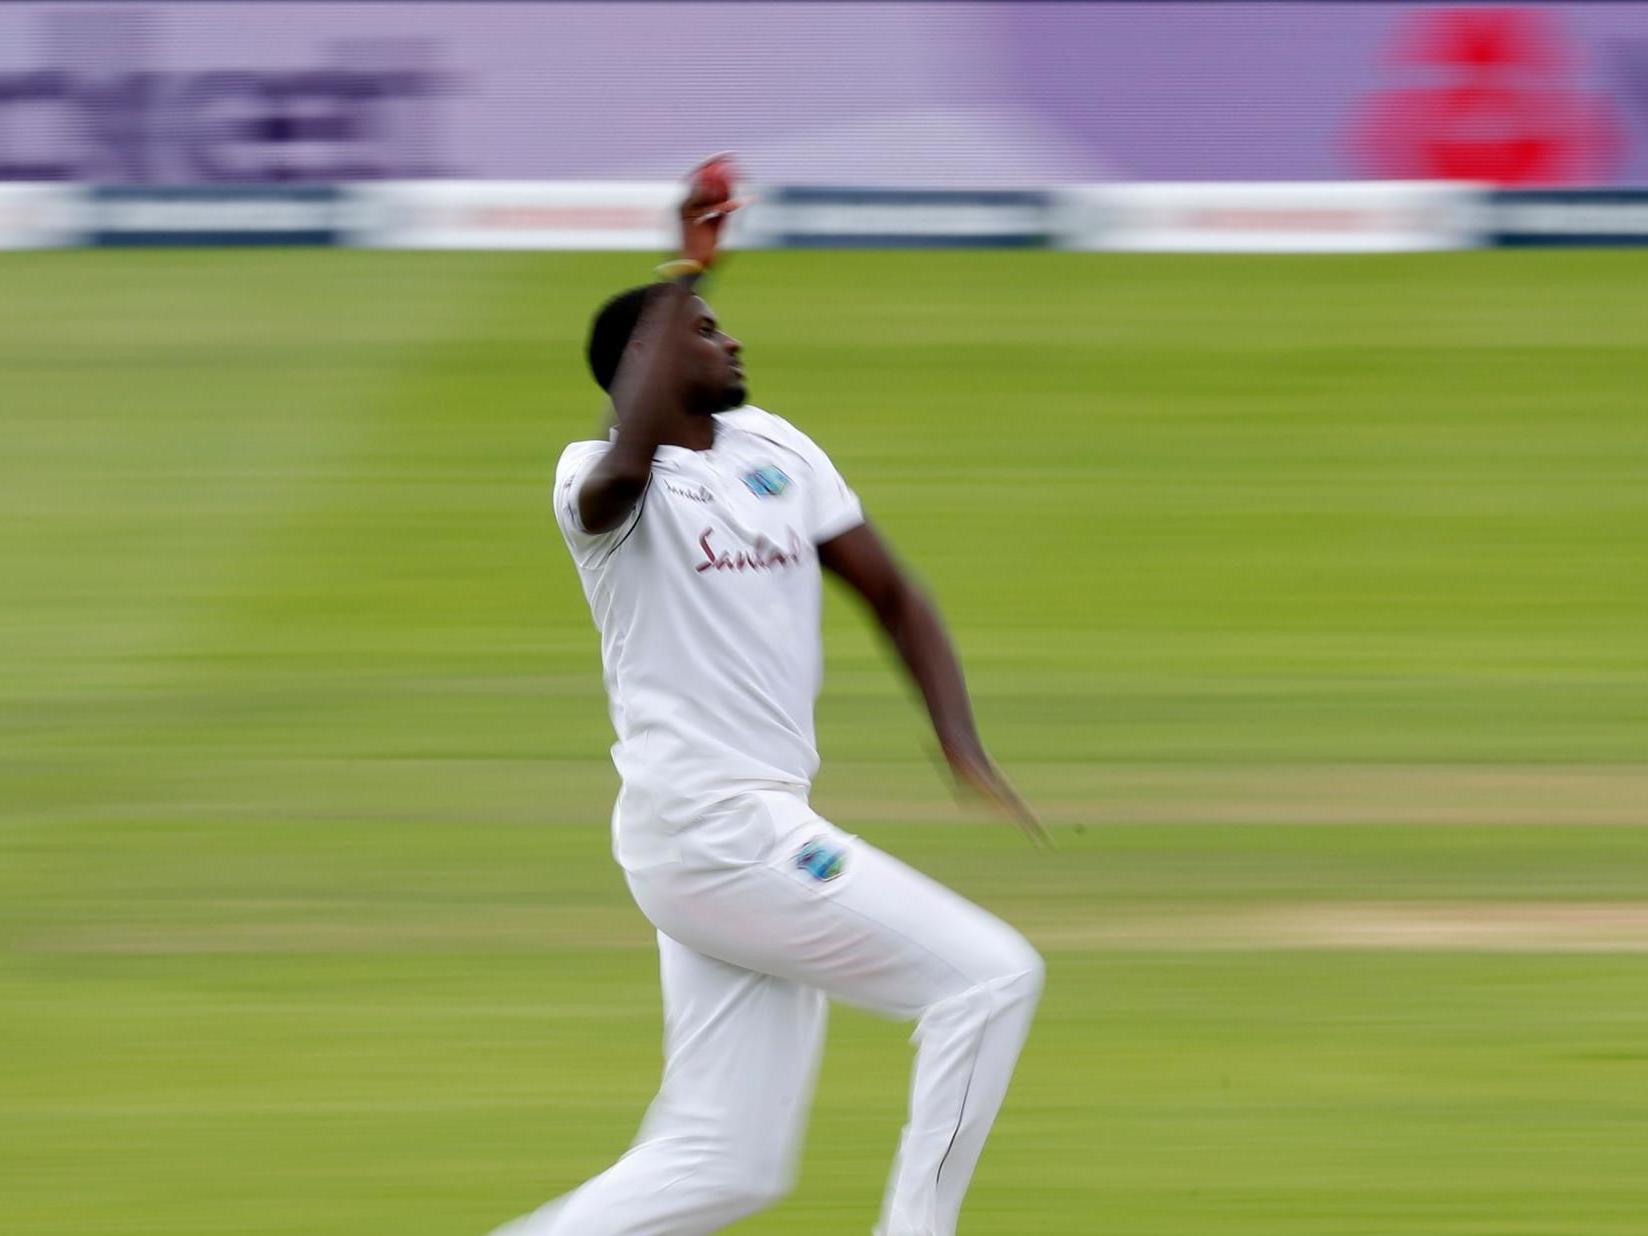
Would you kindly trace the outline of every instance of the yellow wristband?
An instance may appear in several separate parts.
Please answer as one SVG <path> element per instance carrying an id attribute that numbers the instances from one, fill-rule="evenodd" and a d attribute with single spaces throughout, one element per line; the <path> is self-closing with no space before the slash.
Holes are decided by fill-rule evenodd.
<path id="1" fill-rule="evenodd" d="M 702 275 L 706 269 L 704 263 L 691 259 L 682 258 L 664 262 L 656 267 L 655 273 L 661 280 L 671 280 L 683 277 Z"/>

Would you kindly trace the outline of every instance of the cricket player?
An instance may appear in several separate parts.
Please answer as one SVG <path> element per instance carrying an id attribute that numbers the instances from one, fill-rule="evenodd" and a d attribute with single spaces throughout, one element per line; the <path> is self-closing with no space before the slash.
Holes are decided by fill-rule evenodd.
<path id="1" fill-rule="evenodd" d="M 915 1023 L 916 1055 L 908 1116 L 876 1232 L 881 1236 L 951 1236 L 981 1149 L 1003 1099 L 1043 985 L 1043 960 L 1004 922 L 815 814 L 807 798 L 818 763 L 812 711 L 821 680 L 821 566 L 861 593 L 924 696 L 941 748 L 958 777 L 1044 837 L 981 747 L 959 665 L 934 606 L 900 570 L 828 456 L 803 431 L 747 402 L 740 348 L 694 289 L 717 255 L 720 230 L 732 208 L 730 161 L 718 155 L 695 171 L 682 207 L 683 258 L 664 267 L 668 280 L 614 297 L 595 318 L 587 357 L 617 416 L 610 440 L 571 443 L 556 468 L 553 507 L 599 629 L 621 787 L 614 814 L 614 848 L 637 905 L 657 929 L 665 1019 L 664 1079 L 632 1147 L 616 1164 L 569 1194 L 498 1230 L 497 1236 L 696 1236 L 717 1231 L 783 1198 L 793 1181 L 832 998 Z"/>

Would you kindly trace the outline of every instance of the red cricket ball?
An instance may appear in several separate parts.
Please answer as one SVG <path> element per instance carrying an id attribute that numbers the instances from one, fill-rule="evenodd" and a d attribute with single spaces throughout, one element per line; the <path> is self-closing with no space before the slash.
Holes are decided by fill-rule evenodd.
<path id="1" fill-rule="evenodd" d="M 700 195 L 712 202 L 721 202 L 731 197 L 732 189 L 731 180 L 733 168 L 730 158 L 721 157 L 711 160 L 698 169 L 693 178 L 694 197 Z"/>

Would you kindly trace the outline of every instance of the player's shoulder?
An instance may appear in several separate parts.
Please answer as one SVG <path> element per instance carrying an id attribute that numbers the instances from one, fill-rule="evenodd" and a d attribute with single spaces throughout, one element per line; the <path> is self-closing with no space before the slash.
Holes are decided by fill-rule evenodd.
<path id="1" fill-rule="evenodd" d="M 782 417 L 754 405 L 745 405 L 737 409 L 721 414 L 719 419 L 744 432 L 768 439 L 810 457 L 815 452 L 821 453 L 821 448 L 801 429 Z"/>
<path id="2" fill-rule="evenodd" d="M 556 475 L 559 480 L 569 475 L 585 463 L 603 454 L 611 445 L 610 441 L 596 440 L 581 440 L 568 443 L 559 456 L 556 467 Z"/>

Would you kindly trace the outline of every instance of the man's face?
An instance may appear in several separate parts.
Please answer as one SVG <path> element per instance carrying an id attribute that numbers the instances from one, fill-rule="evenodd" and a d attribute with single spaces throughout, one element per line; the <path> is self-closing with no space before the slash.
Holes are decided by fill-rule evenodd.
<path id="1" fill-rule="evenodd" d="M 701 298 L 694 298 L 683 367 L 689 412 L 707 415 L 743 406 L 747 396 L 744 370 L 740 360 L 741 343 L 721 329 L 715 314 Z"/>

